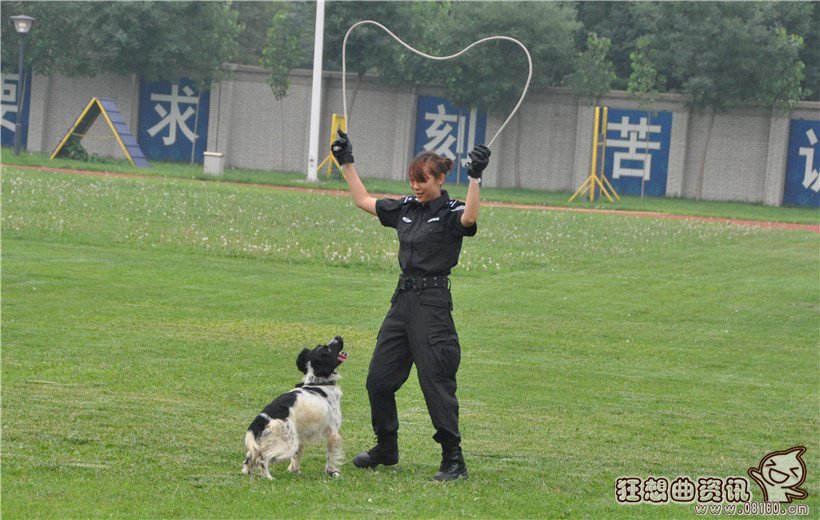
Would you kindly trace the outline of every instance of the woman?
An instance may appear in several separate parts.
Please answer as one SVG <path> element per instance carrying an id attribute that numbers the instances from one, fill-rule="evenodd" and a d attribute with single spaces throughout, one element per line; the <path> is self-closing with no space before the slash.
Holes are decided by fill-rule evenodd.
<path id="1" fill-rule="evenodd" d="M 396 228 L 400 244 L 399 261 L 402 272 L 388 312 L 381 327 L 369 369 L 366 385 L 370 400 L 372 425 L 377 438 L 377 446 L 353 458 L 353 465 L 362 468 L 374 468 L 380 464 L 388 466 L 398 463 L 397 433 L 399 425 L 394 394 L 408 378 L 412 364 L 416 365 L 422 391 L 436 432 L 433 439 L 442 445 L 442 464 L 434 479 L 442 481 L 469 477 L 460 446 L 461 439 L 458 427 L 458 402 L 456 396 L 456 374 L 460 360 L 460 347 L 451 314 L 452 306 L 448 275 L 458 262 L 463 236 L 475 236 L 479 207 L 480 180 L 489 160 L 490 150 L 481 144 L 468 154 L 472 162 L 468 165 L 469 185 L 466 203 L 451 199 L 441 187 L 454 162 L 433 152 L 423 152 L 414 158 L 409 169 L 410 184 L 415 195 L 397 199 L 375 199 L 368 194 L 357 174 L 349 137 L 339 129 L 339 137 L 330 148 L 342 168 L 355 205 L 378 218 L 384 226 Z"/>

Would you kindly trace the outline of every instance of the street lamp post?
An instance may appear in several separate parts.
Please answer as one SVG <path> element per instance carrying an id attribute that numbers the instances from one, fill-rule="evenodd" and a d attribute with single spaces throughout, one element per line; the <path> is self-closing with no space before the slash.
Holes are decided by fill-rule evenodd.
<path id="1" fill-rule="evenodd" d="M 24 59 L 25 37 L 29 31 L 35 19 L 31 17 L 23 15 L 19 15 L 10 17 L 19 36 L 19 54 L 18 75 L 17 110 L 15 127 L 14 146 L 14 154 L 19 156 L 22 128 L 22 120 L 23 100 L 25 92 L 23 83 L 24 77 Z"/>

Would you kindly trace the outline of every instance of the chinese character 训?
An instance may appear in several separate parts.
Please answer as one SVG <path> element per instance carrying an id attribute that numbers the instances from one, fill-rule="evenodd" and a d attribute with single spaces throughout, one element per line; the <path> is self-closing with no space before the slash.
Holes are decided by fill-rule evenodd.
<path id="1" fill-rule="evenodd" d="M 676 502 L 689 502 L 693 501 L 696 495 L 695 492 L 695 484 L 687 477 L 679 477 L 671 483 L 670 491 L 672 500 Z"/>
<path id="2" fill-rule="evenodd" d="M 713 502 L 720 503 L 722 499 L 722 479 L 711 477 L 698 478 L 698 486 L 697 490 L 698 494 L 698 502 Z"/>
<path id="3" fill-rule="evenodd" d="M 814 167 L 814 159 L 815 145 L 819 142 L 812 128 L 805 132 L 811 146 L 805 147 L 799 147 L 798 154 L 805 157 L 804 177 L 802 183 L 803 187 L 814 191 L 815 192 L 820 192 L 820 173 Z"/>
<path id="4" fill-rule="evenodd" d="M 616 498 L 619 503 L 639 503 L 641 500 L 641 479 L 633 477 L 623 477 L 616 480 Z"/>

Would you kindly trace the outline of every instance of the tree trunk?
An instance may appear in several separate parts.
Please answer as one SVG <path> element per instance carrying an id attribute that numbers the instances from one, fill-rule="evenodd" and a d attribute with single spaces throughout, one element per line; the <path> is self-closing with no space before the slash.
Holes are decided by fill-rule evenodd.
<path id="1" fill-rule="evenodd" d="M 706 136 L 706 141 L 700 161 L 696 194 L 696 200 L 701 200 L 703 195 L 703 187 L 705 172 L 705 166 L 713 128 L 716 114 L 715 110 L 711 108 L 707 125 Z"/>
<path id="2" fill-rule="evenodd" d="M 519 112 L 516 117 L 515 151 L 513 168 L 514 166 L 514 186 L 517 190 L 521 188 L 520 165 L 519 156 L 520 158 L 521 124 L 522 115 Z"/>
<path id="3" fill-rule="evenodd" d="M 352 112 L 356 97 L 360 84 L 362 78 L 364 74 L 357 74 L 357 80 L 350 106 L 348 112 L 348 117 L 352 117 Z M 345 121 L 345 131 L 349 130 L 347 121 Z"/>

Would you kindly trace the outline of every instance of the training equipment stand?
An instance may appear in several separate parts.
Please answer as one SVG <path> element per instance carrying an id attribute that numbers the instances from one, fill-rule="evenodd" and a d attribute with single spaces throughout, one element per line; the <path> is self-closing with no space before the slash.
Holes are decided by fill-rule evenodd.
<path id="1" fill-rule="evenodd" d="M 601 107 L 595 106 L 594 130 L 591 171 L 590 175 L 568 201 L 571 202 L 580 195 L 584 197 L 588 191 L 589 195 L 589 201 L 594 203 L 596 195 L 596 189 L 600 189 L 601 194 L 605 195 L 610 202 L 614 202 L 613 197 L 619 201 L 622 201 L 614 188 L 604 174 L 608 107 L 604 107 L 602 117 L 601 116 Z M 597 172 L 598 168 L 598 151 L 600 147 L 600 178 Z"/>
<path id="2" fill-rule="evenodd" d="M 345 117 L 335 114 L 332 115 L 332 119 L 329 148 L 337 137 L 337 129 L 339 129 L 343 132 L 346 132 Z M 321 163 L 317 166 L 317 170 L 320 170 L 325 164 L 327 167 L 327 173 L 326 175 L 328 179 L 330 178 L 334 164 L 339 171 L 343 176 L 342 169 L 337 160 L 333 156 L 330 152 Z"/>
<path id="3" fill-rule="evenodd" d="M 102 114 L 129 162 L 136 167 L 150 168 L 148 161 L 121 115 L 116 104 L 112 99 L 93 97 L 50 156 L 50 160 L 60 156 L 66 151 L 66 146 L 73 136 L 80 140 L 84 137 L 97 119 L 101 113 Z"/>

